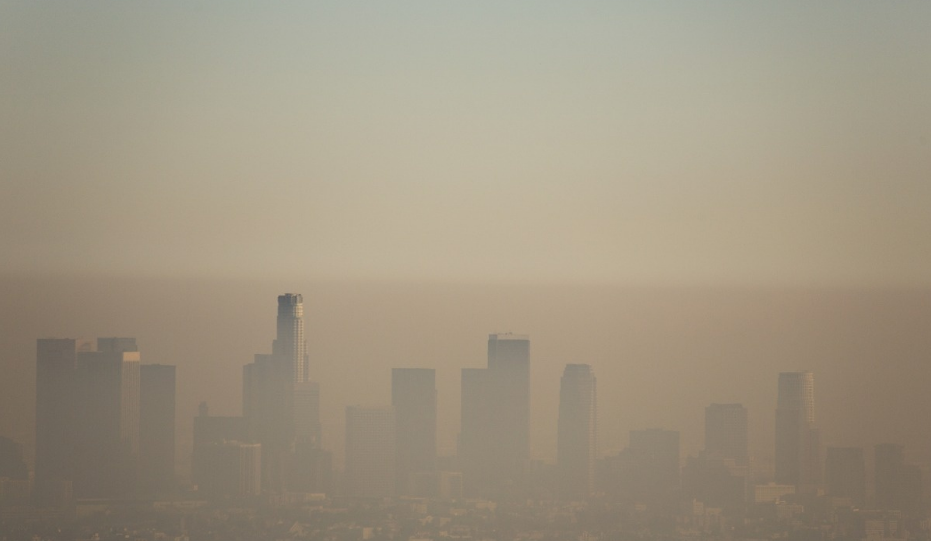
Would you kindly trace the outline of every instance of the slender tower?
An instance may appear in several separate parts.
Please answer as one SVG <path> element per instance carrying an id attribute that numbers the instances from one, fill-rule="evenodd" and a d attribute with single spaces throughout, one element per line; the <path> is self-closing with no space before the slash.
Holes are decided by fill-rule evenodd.
<path id="1" fill-rule="evenodd" d="M 435 370 L 422 368 L 392 368 L 392 403 L 396 416 L 396 455 L 397 461 L 396 472 L 397 494 L 432 498 L 434 491 L 429 488 L 435 486 L 436 454 L 436 408 L 437 394 L 435 380 Z"/>
<path id="2" fill-rule="evenodd" d="M 562 500 L 584 500 L 591 495 L 594 481 L 594 468 L 596 457 L 596 379 L 590 365 L 583 364 L 568 364 L 561 379 L 557 445 L 558 494 Z"/>
<path id="3" fill-rule="evenodd" d="M 800 492 L 809 492 L 818 488 L 821 480 L 820 455 L 820 434 L 815 426 L 813 379 L 812 371 L 780 373 L 779 378 L 775 436 L 775 479 L 777 483 L 795 485 Z"/>
<path id="4" fill-rule="evenodd" d="M 287 358 L 293 365 L 294 383 L 305 382 L 307 378 L 309 360 L 306 351 L 306 343 L 304 335 L 303 306 L 303 299 L 301 294 L 286 293 L 278 296 L 277 335 L 273 343 L 272 354 L 278 357 Z"/>

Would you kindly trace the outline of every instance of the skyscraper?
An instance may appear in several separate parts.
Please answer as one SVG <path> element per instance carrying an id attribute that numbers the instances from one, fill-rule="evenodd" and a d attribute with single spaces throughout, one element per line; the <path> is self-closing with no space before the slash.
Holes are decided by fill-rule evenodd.
<path id="1" fill-rule="evenodd" d="M 813 372 L 780 372 L 779 379 L 775 434 L 775 481 L 779 484 L 796 485 L 798 492 L 813 492 L 821 483 L 820 454 L 820 434 L 815 427 Z"/>
<path id="2" fill-rule="evenodd" d="M 919 466 L 905 463 L 903 446 L 895 444 L 880 444 L 875 447 L 875 502 L 877 509 L 898 510 L 908 514 L 918 513 L 922 508 L 923 493 L 922 473 Z"/>
<path id="3" fill-rule="evenodd" d="M 865 465 L 863 449 L 859 447 L 827 447 L 825 469 L 826 485 L 826 495 L 837 498 L 849 498 L 853 506 L 861 506 L 865 504 Z"/>
<path id="4" fill-rule="evenodd" d="M 348 495 L 364 497 L 388 497 L 395 495 L 396 441 L 396 429 L 395 412 L 393 407 L 372 408 L 368 407 L 349 406 L 346 410 L 346 444 L 345 448 L 346 488 Z"/>
<path id="5" fill-rule="evenodd" d="M 76 411 L 75 393 L 76 361 L 79 344 L 75 339 L 38 339 L 37 344 L 36 369 L 35 490 L 39 505 L 57 506 L 66 503 L 61 501 L 71 490 L 74 472 L 75 431 Z"/>
<path id="6" fill-rule="evenodd" d="M 171 491 L 175 488 L 175 419 L 176 371 L 173 365 L 150 364 L 140 366 L 139 468 L 140 487 L 145 494 L 159 494 Z"/>
<path id="7" fill-rule="evenodd" d="M 393 368 L 392 373 L 392 405 L 395 409 L 396 421 L 397 466 L 396 471 L 398 495 L 433 496 L 433 490 L 424 491 L 415 480 L 418 476 L 435 481 L 436 459 L 436 405 L 437 395 L 435 379 L 435 370 L 416 368 Z"/>
<path id="8" fill-rule="evenodd" d="M 297 438 L 302 437 L 300 448 L 308 449 L 307 441 L 319 441 L 319 412 L 315 409 L 319 400 L 319 388 L 308 381 L 308 361 L 304 331 L 302 295 L 289 293 L 278 296 L 276 331 L 271 354 L 256 354 L 253 363 L 243 366 L 243 413 L 251 440 L 261 444 L 262 473 L 261 478 L 265 488 L 276 491 L 285 490 L 289 464 L 294 462 L 293 454 Z"/>
<path id="9" fill-rule="evenodd" d="M 740 404 L 711 404 L 705 408 L 705 451 L 707 455 L 725 459 L 733 459 L 736 466 L 749 466 L 748 420 L 746 408 Z"/>
<path id="10" fill-rule="evenodd" d="M 140 355 L 133 338 L 100 338 L 98 342 L 98 351 L 77 351 L 75 397 L 78 430 L 75 439 L 74 495 L 83 498 L 111 498 L 131 495 L 136 489 L 138 469 L 140 394 Z"/>
<path id="11" fill-rule="evenodd" d="M 278 297 L 277 328 L 277 334 L 272 346 L 272 355 L 288 359 L 288 363 L 293 366 L 293 382 L 304 382 L 307 377 L 309 360 L 306 351 L 306 344 L 304 334 L 303 307 L 303 298 L 301 294 L 286 293 Z"/>
<path id="12" fill-rule="evenodd" d="M 463 475 L 463 491 L 469 496 L 504 498 L 518 495 L 521 479 L 529 458 L 530 401 L 529 396 L 529 340 L 525 335 L 503 334 L 490 334 L 488 341 L 488 364 L 486 369 L 462 369 L 462 398 L 460 447 L 459 452 Z"/>
<path id="13" fill-rule="evenodd" d="M 561 380 L 557 440 L 558 497 L 568 500 L 583 500 L 591 495 L 594 481 L 594 469 L 596 457 L 597 418 L 596 379 L 591 366 L 584 364 L 568 364 L 565 368 Z"/>
<path id="14" fill-rule="evenodd" d="M 525 335 L 507 333 L 488 335 L 488 368 L 492 374 L 495 396 L 498 406 L 497 440 L 502 459 L 512 471 L 521 471 L 529 458 L 530 450 L 530 391 L 529 338 Z"/>

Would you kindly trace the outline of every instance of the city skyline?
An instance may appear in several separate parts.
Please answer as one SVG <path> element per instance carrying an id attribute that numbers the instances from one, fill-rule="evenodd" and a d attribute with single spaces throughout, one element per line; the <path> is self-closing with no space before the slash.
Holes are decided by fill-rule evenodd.
<path id="1" fill-rule="evenodd" d="M 753 406 L 753 400 L 743 393 L 735 394 L 731 392 L 707 394 L 705 398 L 697 398 L 689 409 L 692 413 L 680 413 L 664 421 L 656 421 L 655 412 L 645 411 L 641 421 L 624 411 L 617 412 L 621 420 L 626 417 L 631 419 L 628 423 L 634 423 L 631 428 L 655 426 L 677 427 L 683 430 L 683 448 L 686 453 L 693 454 L 701 448 L 701 440 L 695 437 L 692 444 L 687 443 L 689 431 L 700 437 L 700 432 L 695 434 L 695 428 L 689 429 L 690 425 L 701 431 L 700 418 L 695 419 L 694 412 L 701 407 L 701 402 L 710 403 L 720 400 L 724 395 L 733 400 L 740 400 L 750 405 L 750 415 L 754 428 L 751 432 L 753 453 L 759 459 L 766 460 L 767 451 L 765 442 L 767 438 L 766 434 L 770 429 L 766 427 L 766 419 L 771 413 L 771 404 L 764 403 Z M 448 444 L 450 436 L 455 436 L 457 425 L 449 421 L 450 400 L 459 400 L 455 393 L 446 382 L 445 392 L 443 389 L 444 385 L 439 385 L 441 392 L 439 396 L 440 414 L 440 425 L 438 429 L 438 443 L 441 454 L 451 454 L 454 449 Z M 208 393 L 204 396 L 194 396 L 193 406 L 182 406 L 186 399 L 188 405 L 192 402 L 191 398 L 185 399 L 183 392 L 179 397 L 179 443 L 182 447 L 190 444 L 183 441 L 190 437 L 185 435 L 184 425 L 190 426 L 190 419 L 185 419 L 184 409 L 191 410 L 195 409 L 201 398 L 206 398 L 215 408 L 219 404 L 218 411 L 222 414 L 237 414 L 240 406 L 238 398 L 225 407 Z M 553 381 L 559 381 L 553 370 L 549 370 L 550 376 L 532 378 L 532 383 L 537 402 L 544 404 L 548 401 L 553 402 L 553 396 L 558 392 L 558 386 L 553 385 Z M 860 445 L 867 447 L 882 441 L 895 441 L 896 433 L 889 433 L 885 437 L 878 436 L 874 439 L 856 439 L 831 437 L 825 441 L 825 445 Z M 326 420 L 326 410 L 340 406 L 331 400 L 326 400 L 327 393 L 324 389 L 321 406 L 324 412 L 324 431 L 330 443 L 341 438 L 341 428 Z M 534 444 L 533 457 L 549 460 L 555 460 L 555 436 L 551 444 L 544 445 Z M 602 447 L 602 453 L 615 452 L 626 444 L 626 437 L 615 438 L 612 444 L 610 438 L 608 444 Z M 390 402 L 390 398 L 384 394 L 386 389 L 377 385 L 365 393 L 371 396 L 376 396 L 380 393 L 386 398 L 370 402 L 384 404 Z M 534 441 L 539 442 L 540 429 L 548 429 L 549 422 L 538 419 L 534 422 Z M 445 379 L 448 383 L 451 376 L 455 377 L 456 368 L 438 371 L 438 385 Z M 906 441 L 910 453 L 923 453 L 921 440 Z M 25 443 L 27 456 L 31 454 L 29 438 L 17 437 L 16 439 Z M 604 430 L 609 434 L 619 426 L 615 423 L 608 423 Z M 551 409 L 552 413 L 545 414 L 541 419 L 555 419 L 556 412 Z M 540 396 L 540 388 L 548 386 L 553 390 Z M 537 366 L 547 372 L 548 361 L 545 361 Z M 226 384 L 228 389 L 240 385 L 234 381 Z M 822 406 L 832 407 L 833 399 Z M 185 460 L 184 454 L 179 452 L 179 460 Z M 339 443 L 333 446 L 335 451 L 339 451 Z M 389 373 L 384 373 L 385 380 L 389 380 Z M 213 392 L 222 390 L 213 385 Z M 475 352 L 473 336 L 471 349 Z M 318 325 L 326 323 L 318 318 Z M 561 372 L 562 366 L 557 364 L 556 368 Z M 458 377 L 456 377 L 454 383 L 458 388 Z M 188 370 L 196 370 L 196 367 L 190 366 Z M 547 340 L 545 333 L 540 339 Z M 687 423 L 690 416 L 695 420 Z M 326 362 L 326 358 L 321 358 L 321 362 Z M 818 373 L 823 373 L 823 365 Z M 834 379 L 840 374 L 835 372 Z M 555 433 L 555 422 L 552 429 Z M 655 390 L 663 390 L 657 386 Z M 773 368 L 778 371 L 778 365 Z M 330 382 L 334 381 L 330 375 Z M 336 461 L 340 460 L 339 454 Z M 409 364 L 405 362 L 397 364 Z M 229 371 L 229 367 L 223 370 Z M 377 381 L 380 377 L 371 381 Z M 767 386 L 763 386 L 764 392 Z M 609 401 L 613 398 L 609 396 Z M 761 440 L 764 444 L 760 445 Z"/>

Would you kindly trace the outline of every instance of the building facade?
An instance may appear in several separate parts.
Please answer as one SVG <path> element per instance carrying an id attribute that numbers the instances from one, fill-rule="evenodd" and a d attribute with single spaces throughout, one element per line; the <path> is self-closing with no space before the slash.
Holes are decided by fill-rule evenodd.
<path id="1" fill-rule="evenodd" d="M 404 495 L 430 497 L 436 494 L 430 487 L 436 485 L 436 452 L 437 396 L 435 377 L 435 370 L 419 368 L 393 368 L 392 373 L 392 405 L 395 411 L 396 419 L 397 494 Z M 423 478 L 426 482 L 417 482 Z"/>
<path id="2" fill-rule="evenodd" d="M 788 484 L 795 485 L 800 493 L 816 492 L 821 483 L 821 468 L 820 433 L 815 426 L 814 395 L 814 381 L 812 371 L 779 373 L 779 379 L 775 431 L 775 483 L 780 484 Z"/>
<path id="3" fill-rule="evenodd" d="M 139 482 L 142 493 L 153 495 L 169 493 L 176 488 L 175 477 L 175 446 L 176 368 L 172 365 L 149 364 L 140 366 L 139 466 Z"/>
<path id="4" fill-rule="evenodd" d="M 597 453 L 597 409 L 596 378 L 590 365 L 582 364 L 569 364 L 565 367 L 560 384 L 560 396 L 557 435 L 557 474 L 558 478 L 557 495 L 562 500 L 584 500 L 592 494 L 594 481 L 594 472 Z"/>
<path id="5" fill-rule="evenodd" d="M 346 410 L 345 487 L 347 495 L 361 497 L 389 497 L 395 495 L 396 481 L 396 420 L 394 407 L 369 407 L 349 406 Z"/>
<path id="6" fill-rule="evenodd" d="M 521 496 L 520 489 L 529 460 L 530 388 L 529 340 L 526 335 L 508 334 L 489 334 L 487 369 L 462 369 L 462 400 L 459 454 L 463 475 L 464 493 L 469 497 L 513 498 Z"/>

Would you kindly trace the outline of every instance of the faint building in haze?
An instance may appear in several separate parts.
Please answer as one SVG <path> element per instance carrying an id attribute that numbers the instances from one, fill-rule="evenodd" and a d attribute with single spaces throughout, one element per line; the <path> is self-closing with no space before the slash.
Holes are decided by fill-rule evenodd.
<path id="1" fill-rule="evenodd" d="M 74 478 L 74 461 L 77 413 L 76 394 L 76 372 L 77 350 L 87 345 L 73 339 L 38 339 L 37 343 L 36 366 L 36 388 L 35 457 L 34 472 L 36 500 L 39 505 L 56 507 L 67 504 L 64 500 L 70 495 Z"/>
<path id="2" fill-rule="evenodd" d="M 362 497 L 389 497 L 395 495 L 396 445 L 396 420 L 394 407 L 368 407 L 350 406 L 346 408 L 345 487 L 347 495 Z"/>
<path id="3" fill-rule="evenodd" d="M 527 336 L 511 334 L 490 334 L 488 341 L 488 363 L 485 369 L 462 369 L 462 400 L 459 456 L 463 474 L 464 493 L 468 496 L 506 498 L 520 496 L 523 475 L 529 461 L 530 389 L 529 340 Z"/>
<path id="4" fill-rule="evenodd" d="M 436 491 L 436 444 L 437 398 L 435 370 L 419 368 L 393 368 L 392 373 L 392 405 L 395 411 L 397 432 L 396 441 L 397 472 L 397 494 L 426 497 L 434 496 Z"/>
<path id="5" fill-rule="evenodd" d="M 139 475 L 140 487 L 145 494 L 163 494 L 175 489 L 175 417 L 176 395 L 176 370 L 174 365 L 149 364 L 140 366 Z"/>
<path id="6" fill-rule="evenodd" d="M 597 451 L 597 409 L 596 378 L 590 365 L 582 364 L 567 364 L 561 379 L 557 439 L 557 496 L 564 500 L 584 500 L 590 496 L 593 490 L 595 462 Z"/>
<path id="7" fill-rule="evenodd" d="M 734 460 L 736 466 L 749 466 L 749 442 L 747 409 L 741 404 L 711 404 L 705 408 L 705 451 L 708 455 Z"/>
<path id="8" fill-rule="evenodd" d="M 117 498 L 133 495 L 137 489 L 138 475 L 140 392 L 140 354 L 133 338 L 100 338 L 97 351 L 78 351 L 76 363 L 76 394 L 75 401 L 77 408 L 74 477 L 74 494 L 76 498 Z"/>
<path id="9" fill-rule="evenodd" d="M 866 479 L 864 453 L 861 447 L 828 447 L 826 451 L 825 472 L 826 495 L 835 498 L 849 498 L 852 505 L 859 507 L 865 504 L 866 496 L 865 483 Z"/>
<path id="10" fill-rule="evenodd" d="M 780 372 L 779 379 L 775 431 L 775 483 L 780 484 L 788 484 L 795 485 L 799 492 L 815 492 L 821 483 L 821 466 L 820 433 L 815 426 L 814 395 L 814 383 L 813 372 Z"/>

